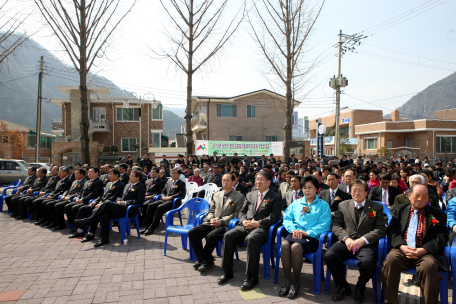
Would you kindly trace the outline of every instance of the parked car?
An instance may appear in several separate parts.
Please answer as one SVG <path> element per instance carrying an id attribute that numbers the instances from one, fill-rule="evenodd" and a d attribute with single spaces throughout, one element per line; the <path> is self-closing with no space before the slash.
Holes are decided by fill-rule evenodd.
<path id="1" fill-rule="evenodd" d="M 42 167 L 45 167 L 49 172 L 50 166 L 50 164 L 48 163 L 29 163 L 30 166 L 33 166 L 38 169 Z"/>
<path id="2" fill-rule="evenodd" d="M 21 179 L 23 182 L 28 176 L 28 168 L 31 166 L 23 160 L 3 159 L 0 162 L 0 184 L 10 184 L 17 179 Z"/>

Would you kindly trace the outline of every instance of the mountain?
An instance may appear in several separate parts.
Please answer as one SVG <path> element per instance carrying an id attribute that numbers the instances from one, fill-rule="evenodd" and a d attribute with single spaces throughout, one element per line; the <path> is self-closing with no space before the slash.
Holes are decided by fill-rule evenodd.
<path id="1" fill-rule="evenodd" d="M 436 82 L 414 96 L 400 107 L 398 108 L 401 118 L 406 118 L 410 120 L 425 118 L 436 118 L 436 111 L 448 109 L 456 108 L 456 72 Z"/>
<path id="2" fill-rule="evenodd" d="M 72 66 L 65 65 L 64 63 L 33 39 L 29 39 L 18 51 L 17 55 L 9 61 L 8 66 L 0 67 L 0 115 L 9 121 L 23 124 L 36 128 L 38 80 L 38 71 L 40 56 L 44 57 L 45 66 L 43 82 L 42 123 L 42 131 L 51 132 L 51 118 L 61 119 L 62 113 L 61 107 L 57 106 L 50 102 L 51 99 L 69 99 L 68 95 L 61 94 L 59 90 L 53 88 L 57 86 L 79 86 L 79 75 Z M 184 108 L 172 108 L 164 106 L 164 135 L 174 138 L 176 132 L 180 134 L 180 125 L 184 123 Z M 102 76 L 90 74 L 86 79 L 90 86 L 96 86 L 109 87 L 111 96 L 118 96 L 135 98 L 132 92 L 123 90 L 108 79 Z"/>

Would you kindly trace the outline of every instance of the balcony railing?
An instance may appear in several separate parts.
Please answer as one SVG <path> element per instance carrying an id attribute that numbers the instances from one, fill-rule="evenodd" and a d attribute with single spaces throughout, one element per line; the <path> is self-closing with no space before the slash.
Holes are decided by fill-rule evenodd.
<path id="1" fill-rule="evenodd" d="M 200 129 L 206 129 L 207 125 L 207 118 L 205 114 L 199 114 L 192 119 L 191 123 L 191 127 L 193 131 Z"/>
<path id="2" fill-rule="evenodd" d="M 109 132 L 110 130 L 110 123 L 108 120 L 102 119 L 97 119 L 91 118 L 90 122 L 89 123 L 89 134 L 96 132 Z"/>

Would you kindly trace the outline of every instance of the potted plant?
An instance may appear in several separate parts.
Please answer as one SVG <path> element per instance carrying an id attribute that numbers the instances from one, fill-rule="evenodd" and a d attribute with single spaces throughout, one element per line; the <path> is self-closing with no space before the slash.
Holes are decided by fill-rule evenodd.
<path id="1" fill-rule="evenodd" d="M 105 122 L 105 115 L 103 114 L 101 115 L 100 116 L 101 122 Z"/>
<path id="2" fill-rule="evenodd" d="M 118 152 L 118 147 L 117 146 L 113 146 L 112 145 L 111 150 L 113 153 L 113 154 Z"/>

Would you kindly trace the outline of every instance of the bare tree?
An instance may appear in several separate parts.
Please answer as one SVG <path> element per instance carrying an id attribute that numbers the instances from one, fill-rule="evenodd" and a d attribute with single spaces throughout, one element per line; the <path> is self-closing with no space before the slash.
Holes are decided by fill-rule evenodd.
<path id="1" fill-rule="evenodd" d="M 253 2 L 253 11 L 249 16 L 249 22 L 251 26 L 253 38 L 261 50 L 269 69 L 265 73 L 266 77 L 273 76 L 271 81 L 286 92 L 284 101 L 277 99 L 276 103 L 280 105 L 285 113 L 286 118 L 284 128 L 285 140 L 283 153 L 285 162 L 289 159 L 290 149 L 290 144 L 292 137 L 291 120 L 293 109 L 298 104 L 296 96 L 303 93 L 303 90 L 309 82 L 309 75 L 316 65 L 317 59 L 311 60 L 304 58 L 308 51 L 309 38 L 314 29 L 315 24 L 321 12 L 325 1 L 320 1 L 312 5 L 310 0 L 263 0 Z M 309 90 L 304 95 L 309 94 Z"/>
<path id="2" fill-rule="evenodd" d="M 193 133 L 191 127 L 191 121 L 192 117 L 191 108 L 191 103 L 193 76 L 197 71 L 217 54 L 222 49 L 238 28 L 243 19 L 245 10 L 245 2 L 230 21 L 224 23 L 222 16 L 227 12 L 228 0 L 221 1 L 216 5 L 214 0 L 159 0 L 172 22 L 174 26 L 173 30 L 164 29 L 165 33 L 171 45 L 167 50 L 162 49 L 161 53 L 153 52 L 161 57 L 170 59 L 175 65 L 187 75 L 187 103 L 185 119 L 186 121 L 186 138 L 187 154 L 192 154 L 194 150 L 193 143 Z"/>
<path id="3" fill-rule="evenodd" d="M 89 128 L 87 76 L 89 72 L 95 65 L 95 60 L 103 57 L 109 44 L 109 40 L 115 30 L 136 4 L 137 0 L 133 0 L 129 1 L 128 8 L 122 13 L 120 13 L 120 0 L 33 0 L 53 33 L 56 37 L 67 54 L 79 74 L 80 82 L 81 118 L 80 122 L 81 136 L 81 151 L 83 163 L 90 163 L 89 140 L 88 132 Z"/>

